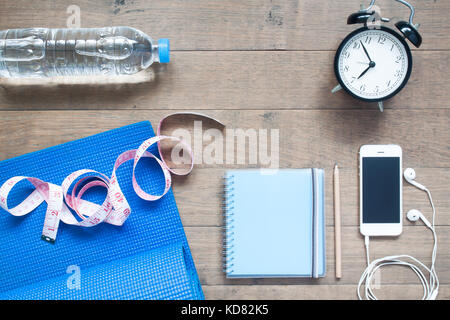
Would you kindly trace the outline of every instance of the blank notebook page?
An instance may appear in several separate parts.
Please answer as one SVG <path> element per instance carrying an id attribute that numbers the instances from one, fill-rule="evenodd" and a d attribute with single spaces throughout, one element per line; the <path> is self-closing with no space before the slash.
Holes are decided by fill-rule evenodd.
<path id="1" fill-rule="evenodd" d="M 226 173 L 226 199 L 229 203 L 227 215 L 227 235 L 226 243 L 230 247 L 227 251 L 227 277 L 311 277 L 313 273 L 313 245 L 316 238 L 318 258 L 316 259 L 318 276 L 323 276 L 325 272 L 323 197 L 323 170 L 315 169 L 318 186 L 316 194 L 317 216 L 318 227 L 316 236 L 313 227 L 313 188 L 312 169 L 282 169 L 273 174 L 261 174 L 261 170 L 231 170 Z"/>

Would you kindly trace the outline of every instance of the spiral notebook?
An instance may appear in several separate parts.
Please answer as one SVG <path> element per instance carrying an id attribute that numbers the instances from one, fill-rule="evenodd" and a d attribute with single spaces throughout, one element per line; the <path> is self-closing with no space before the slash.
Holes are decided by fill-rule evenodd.
<path id="1" fill-rule="evenodd" d="M 268 174 L 257 170 L 228 170 L 224 179 L 224 203 L 225 229 L 224 245 L 225 263 L 224 268 L 227 278 L 300 277 L 309 277 L 316 278 L 325 276 L 325 236 L 324 201 L 324 173 L 322 169 L 282 169 L 273 174 Z"/>

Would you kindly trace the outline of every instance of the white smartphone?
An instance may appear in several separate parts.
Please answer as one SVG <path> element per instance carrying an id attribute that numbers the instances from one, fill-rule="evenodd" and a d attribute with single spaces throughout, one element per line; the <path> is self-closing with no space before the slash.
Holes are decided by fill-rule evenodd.
<path id="1" fill-rule="evenodd" d="M 360 232 L 366 236 L 397 236 L 401 234 L 402 230 L 402 148 L 396 145 L 365 145 L 360 148 L 360 167 L 359 171 L 360 185 Z"/>

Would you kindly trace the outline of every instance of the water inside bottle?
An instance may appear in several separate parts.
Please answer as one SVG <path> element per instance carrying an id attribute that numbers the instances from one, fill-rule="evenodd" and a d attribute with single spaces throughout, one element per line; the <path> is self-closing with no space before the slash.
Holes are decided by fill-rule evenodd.
<path id="1" fill-rule="evenodd" d="M 158 47 L 151 38 L 139 30 L 129 27 L 113 27 L 107 28 L 57 29 L 34 28 L 26 29 L 12 29 L 0 32 L 0 77 L 41 77 L 87 75 L 120 75 L 133 74 L 145 69 L 155 61 L 159 61 L 158 52 Z"/>

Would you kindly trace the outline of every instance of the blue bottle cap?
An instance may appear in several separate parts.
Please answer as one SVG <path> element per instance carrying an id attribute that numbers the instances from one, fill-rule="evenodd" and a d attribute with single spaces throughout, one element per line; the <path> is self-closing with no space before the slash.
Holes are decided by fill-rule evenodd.
<path id="1" fill-rule="evenodd" d="M 160 63 L 169 63 L 170 61 L 170 46 L 169 39 L 165 38 L 162 38 L 158 40 L 158 44 L 159 60 Z"/>

